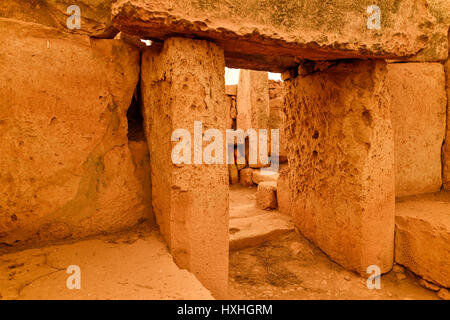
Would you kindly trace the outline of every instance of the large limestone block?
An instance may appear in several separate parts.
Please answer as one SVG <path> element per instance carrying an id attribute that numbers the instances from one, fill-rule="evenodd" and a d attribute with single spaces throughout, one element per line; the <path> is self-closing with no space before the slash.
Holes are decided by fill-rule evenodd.
<path id="1" fill-rule="evenodd" d="M 259 130 L 260 129 L 268 129 L 269 127 L 270 106 L 269 101 L 269 85 L 268 74 L 267 72 L 247 70 L 240 70 L 239 77 L 239 82 L 237 92 L 237 128 L 245 131 L 249 129 Z"/>
<path id="2" fill-rule="evenodd" d="M 0 17 L 21 20 L 27 22 L 39 23 L 51 27 L 58 28 L 63 31 L 81 34 L 86 34 L 94 37 L 103 38 L 114 38 L 118 31 L 112 26 L 111 17 L 111 7 L 113 0 L 79 0 L 75 1 L 69 0 L 2 0 L 0 3 Z M 76 5 L 80 8 L 81 28 L 70 30 L 67 26 L 67 19 L 75 13 L 72 11 L 67 12 L 70 5 Z"/>
<path id="3" fill-rule="evenodd" d="M 283 214 L 289 214 L 291 191 L 289 187 L 289 167 L 285 167 L 280 170 L 278 179 L 277 180 L 277 195 L 278 211 Z"/>
<path id="4" fill-rule="evenodd" d="M 36 24 L 0 18 L 0 136 L 0 242 L 11 243 L 30 240 L 50 240 L 71 237 L 75 238 L 131 226 L 147 216 L 144 198 L 143 186 L 135 176 L 138 164 L 134 162 L 128 145 L 126 116 L 139 76 L 139 52 L 119 40 L 95 40 L 85 36 L 69 35 L 55 29 Z"/>
<path id="5" fill-rule="evenodd" d="M 396 195 L 401 196 L 440 191 L 442 184 L 442 170 L 441 151 L 446 129 L 446 109 L 447 101 L 445 89 L 445 76 L 442 64 L 434 63 L 403 63 L 388 65 L 389 77 L 389 89 L 391 93 L 391 100 L 392 122 L 394 130 Z"/>
<path id="6" fill-rule="evenodd" d="M 120 30 L 138 34 L 143 37 L 163 40 L 175 34 L 212 40 L 225 49 L 226 62 L 229 67 L 280 72 L 298 66 L 298 57 L 313 60 L 325 60 L 347 58 L 393 58 L 420 59 L 424 61 L 445 60 L 447 53 L 447 39 L 448 26 L 431 13 L 426 1 L 408 0 L 382 0 L 375 3 L 371 0 L 334 0 L 330 1 L 288 0 L 279 2 L 271 0 L 166 0 L 118 0 L 113 7 L 112 13 L 114 23 Z M 368 14 L 368 7 L 375 4 L 379 6 L 381 19 L 379 30 L 366 27 L 373 14 Z"/>
<path id="7" fill-rule="evenodd" d="M 184 129 L 189 132 L 194 145 L 194 121 L 203 121 L 203 133 L 207 129 L 217 129 L 225 136 L 227 107 L 225 99 L 225 63 L 222 49 L 211 42 L 179 38 L 169 38 L 160 52 L 151 47 L 143 53 L 141 77 L 141 86 L 143 91 L 145 128 L 148 141 L 158 141 L 158 143 L 149 143 L 152 181 L 152 202 L 157 221 L 177 264 L 195 274 L 200 281 L 217 297 L 224 297 L 227 291 L 228 277 L 228 208 L 229 197 L 228 168 L 226 164 L 206 164 L 203 158 L 203 164 L 173 164 L 171 156 L 172 150 L 179 142 L 171 142 L 172 133 L 177 129 Z M 190 161 L 194 163 L 194 152 Z"/>
<path id="8" fill-rule="evenodd" d="M 441 23 L 442 23 L 448 27 L 450 24 L 450 1 L 446 0 L 427 0 L 427 2 L 429 6 L 431 14 L 436 17 L 437 21 Z"/>
<path id="9" fill-rule="evenodd" d="M 450 190 L 450 109 L 450 58 L 445 64 L 446 87 L 447 97 L 447 126 L 445 142 L 443 148 L 443 185 L 445 190 Z"/>
<path id="10" fill-rule="evenodd" d="M 450 268 L 449 264 L 450 258 L 450 193 L 443 193 L 445 194 L 435 196 L 431 195 L 427 195 L 420 197 L 409 197 L 396 202 L 395 262 L 402 265 L 428 281 L 450 288 Z"/>
<path id="11" fill-rule="evenodd" d="M 262 172 L 261 169 L 253 169 L 252 179 L 254 184 L 258 184 L 257 185 L 263 182 L 276 182 L 279 176 L 280 175 L 276 172 L 269 171 L 267 172 Z"/>
<path id="12" fill-rule="evenodd" d="M 322 249 L 332 259 L 347 268 L 365 274 L 369 265 L 378 265 L 384 273 L 391 269 L 393 261 L 395 195 L 393 130 L 391 126 L 389 96 L 387 90 L 387 69 L 384 62 L 343 62 L 323 72 L 314 73 L 305 77 L 299 77 L 286 83 L 286 99 L 287 131 L 289 170 L 289 183 L 292 194 L 290 212 L 296 225 L 303 234 Z"/>
<path id="13" fill-rule="evenodd" d="M 279 151 L 280 163 L 284 162 L 287 156 L 286 149 L 286 141 L 284 131 L 284 125 L 286 118 L 286 116 L 283 110 L 284 101 L 283 86 L 283 82 L 275 81 L 270 81 L 269 84 L 270 108 L 269 123 L 270 129 L 278 129 L 279 135 Z"/>
<path id="14" fill-rule="evenodd" d="M 271 134 L 269 126 L 270 115 L 269 92 L 269 86 L 268 73 L 263 71 L 241 70 L 240 73 L 236 101 L 237 111 L 236 128 L 248 132 L 249 129 L 254 130 L 255 134 L 253 143 L 249 136 L 246 140 L 246 157 L 249 161 L 250 143 L 252 142 L 251 147 L 256 153 L 256 161 L 249 162 L 249 166 L 253 168 L 261 168 L 269 165 L 268 162 L 264 163 L 260 156 L 260 152 L 259 148 L 264 145 L 258 141 L 262 138 L 259 129 L 265 129 L 267 134 L 267 139 L 261 139 L 267 141 L 266 152 L 260 151 L 264 154 L 269 155 L 270 149 L 270 140 Z"/>

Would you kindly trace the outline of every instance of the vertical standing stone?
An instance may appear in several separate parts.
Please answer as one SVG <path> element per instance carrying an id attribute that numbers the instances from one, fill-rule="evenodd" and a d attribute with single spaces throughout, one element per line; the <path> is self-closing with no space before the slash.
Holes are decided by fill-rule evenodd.
<path id="1" fill-rule="evenodd" d="M 446 121 L 446 107 L 445 78 L 443 65 L 439 63 L 399 63 L 388 65 L 389 77 L 389 87 L 391 94 L 391 102 L 392 122 L 394 130 L 395 152 L 395 162 L 396 196 L 404 196 L 425 193 L 438 192 L 442 187 L 442 173 L 441 150 L 445 135 Z"/>
<path id="2" fill-rule="evenodd" d="M 289 170 L 288 166 L 284 166 L 286 167 L 281 168 L 279 172 L 279 176 L 277 182 L 277 195 L 278 211 L 283 214 L 289 214 L 290 202 L 290 195 L 292 190 L 289 187 Z"/>
<path id="3" fill-rule="evenodd" d="M 315 243 L 334 260 L 346 268 L 365 274 L 368 266 L 377 264 L 384 273 L 391 269 L 393 262 L 395 196 L 393 130 L 391 124 L 389 102 L 386 85 L 387 71 L 385 62 L 357 62 L 341 63 L 325 71 L 318 72 L 291 80 L 286 83 L 287 144 L 289 165 L 289 183 L 292 193 L 290 211 L 295 223 L 303 234 Z"/>
<path id="4" fill-rule="evenodd" d="M 269 124 L 270 114 L 269 91 L 269 85 L 268 74 L 267 72 L 247 70 L 240 70 L 240 74 L 236 101 L 237 99 L 237 128 L 246 131 L 253 128 L 257 133 L 257 141 L 259 141 L 259 129 L 267 129 L 267 150 L 270 151 L 270 133 Z M 249 145 L 250 139 L 246 139 L 246 147 L 248 152 L 249 146 L 256 149 L 258 154 L 257 161 L 253 163 L 249 162 L 249 167 L 256 168 L 264 167 L 267 163 L 264 163 L 266 159 L 260 159 L 259 154 L 260 153 L 259 149 L 260 145 Z"/>
<path id="5" fill-rule="evenodd" d="M 447 129 L 446 134 L 445 143 L 443 147 L 443 185 L 445 190 L 450 190 L 450 58 L 445 64 L 446 89 L 447 93 Z"/>
<path id="6" fill-rule="evenodd" d="M 270 81 L 269 84 L 270 108 L 270 112 L 269 125 L 271 129 L 279 129 L 279 151 L 280 163 L 285 161 L 287 156 L 285 147 L 286 143 L 284 133 L 285 115 L 283 111 L 284 100 L 283 89 L 283 82 L 277 81 Z"/>
<path id="7" fill-rule="evenodd" d="M 237 128 L 244 130 L 253 129 L 265 129 L 269 127 L 270 106 L 269 101 L 269 87 L 268 72 L 245 70 L 240 70 L 239 82 L 237 92 Z"/>
<path id="8" fill-rule="evenodd" d="M 203 121 L 203 131 L 216 128 L 225 134 L 227 106 L 225 101 L 224 64 L 224 55 L 222 50 L 214 44 L 206 41 L 177 38 L 169 38 L 160 51 L 150 48 L 144 52 L 142 63 L 142 85 L 144 105 L 145 130 L 149 142 L 152 179 L 152 201 L 157 221 L 177 264 L 193 272 L 202 283 L 217 297 L 224 297 L 227 291 L 228 271 L 228 169 L 226 164 L 188 164 L 175 165 L 171 162 L 171 149 L 179 142 L 171 142 L 172 132 L 177 129 L 187 129 L 192 135 L 191 159 L 194 163 L 194 121 Z"/>

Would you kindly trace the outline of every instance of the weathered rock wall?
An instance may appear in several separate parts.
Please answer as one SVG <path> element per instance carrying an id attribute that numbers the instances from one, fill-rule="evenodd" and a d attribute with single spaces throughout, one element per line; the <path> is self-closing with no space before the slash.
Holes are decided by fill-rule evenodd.
<path id="1" fill-rule="evenodd" d="M 444 145 L 442 150 L 443 172 L 443 188 L 450 191 L 450 59 L 448 59 L 444 66 L 446 82 L 447 104 L 447 119 L 446 136 Z"/>
<path id="2" fill-rule="evenodd" d="M 139 141 L 130 146 L 127 136 L 127 110 L 130 106 L 139 76 L 139 51 L 118 40 L 91 39 L 86 36 L 67 34 L 59 30 L 41 25 L 0 18 L 0 137 L 0 242 L 12 245 L 28 241 L 42 241 L 82 237 L 103 232 L 114 231 L 137 224 L 141 220 L 151 218 L 151 210 L 146 199 L 150 197 L 147 187 L 140 182 L 138 175 L 148 174 L 145 164 L 146 148 L 139 148 Z"/>
<path id="3" fill-rule="evenodd" d="M 445 76 L 442 64 L 436 63 L 401 63 L 388 65 L 389 77 L 389 88 L 391 95 L 392 122 L 394 130 L 395 154 L 396 196 L 403 196 L 440 191 L 442 184 L 442 170 L 441 151 L 446 129 L 446 110 L 447 100 L 445 90 Z"/>
<path id="4" fill-rule="evenodd" d="M 76 1 L 62 0 L 2 0 L 0 3 L 0 17 L 7 18 L 36 23 L 55 28 L 68 33 L 82 34 L 100 38 L 113 38 L 119 31 L 112 26 L 111 17 L 111 6 L 114 0 L 80 0 Z M 80 29 L 76 29 L 70 30 L 67 26 L 67 20 L 75 11 L 68 12 L 68 7 L 72 5 L 77 5 L 80 9 Z"/>
<path id="5" fill-rule="evenodd" d="M 392 268 L 393 258 L 395 199 L 394 160 L 394 146 L 387 81 L 388 72 L 384 62 L 359 62 L 341 63 L 325 71 L 301 77 L 285 82 L 285 110 L 287 117 L 286 127 L 289 168 L 289 185 L 292 192 L 290 211 L 296 225 L 302 233 L 316 244 L 334 260 L 346 268 L 366 274 L 367 266 L 378 265 L 384 273 Z"/>

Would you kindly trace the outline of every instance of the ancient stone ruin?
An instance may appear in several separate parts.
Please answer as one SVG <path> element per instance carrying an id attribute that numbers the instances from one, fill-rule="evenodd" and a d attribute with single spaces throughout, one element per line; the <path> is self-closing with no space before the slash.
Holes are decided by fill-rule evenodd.
<path id="1" fill-rule="evenodd" d="M 374 269 L 387 284 L 375 297 L 393 299 L 411 298 L 450 299 L 450 72 L 449 45 L 450 4 L 443 0 L 365 1 L 245 0 L 108 0 L 102 1 L 2 0 L 0 10 L 0 299 L 214 299 L 326 299 L 301 290 L 300 274 L 312 274 L 325 291 L 337 299 L 374 298 L 370 287 L 341 289 L 346 285 L 370 277 Z M 67 267 L 80 266 L 85 290 L 66 290 Z M 225 68 L 240 69 L 238 84 L 225 84 Z M 99 288 L 101 267 L 120 279 Z M 394 293 L 397 281 L 407 281 L 402 292 Z M 281 74 L 281 81 L 269 80 L 268 72 Z M 298 266 L 297 273 L 282 265 L 285 261 Z M 226 137 L 235 132 L 231 145 Z M 41 291 L 30 283 L 40 282 Z M 174 154 L 184 161 L 174 161 Z M 268 170 L 275 162 L 276 170 Z"/>

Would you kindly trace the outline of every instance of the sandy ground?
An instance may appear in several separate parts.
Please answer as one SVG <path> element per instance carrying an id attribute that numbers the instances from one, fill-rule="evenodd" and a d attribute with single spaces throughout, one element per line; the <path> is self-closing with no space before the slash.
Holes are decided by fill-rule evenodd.
<path id="1" fill-rule="evenodd" d="M 298 232 L 292 232 L 287 235 L 281 236 L 276 240 L 269 239 L 256 247 L 230 252 L 230 276 L 229 289 L 230 299 L 375 299 L 438 299 L 435 293 L 421 287 L 418 283 L 418 279 L 412 274 L 405 272 L 398 274 L 393 271 L 381 277 L 381 290 L 369 290 L 365 279 L 358 275 L 347 271 L 332 261 L 320 250 L 313 245 Z M 266 211 L 255 208 L 255 198 L 256 188 L 246 188 L 239 186 L 231 186 L 230 191 L 230 221 L 252 217 L 264 217 L 264 215 L 279 215 L 278 210 Z"/>
<path id="2" fill-rule="evenodd" d="M 210 293 L 189 272 L 179 269 L 174 263 L 158 231 L 145 223 L 133 229 L 112 235 L 107 235 L 72 243 L 59 244 L 0 255 L 0 299 L 212 299 Z M 333 262 L 322 252 L 297 232 L 293 231 L 262 243 L 257 246 L 230 252 L 229 299 L 433 299 L 437 299 L 436 294 L 421 287 L 414 275 L 407 272 L 391 272 L 381 278 L 381 290 L 368 290 L 365 279 L 358 275 L 345 270 Z M 279 213 L 254 209 L 255 188 L 231 188 L 230 212 L 231 220 Z M 79 265 L 81 272 L 81 290 L 69 290 L 66 285 L 69 275 L 66 271 L 69 265 Z"/>
<path id="3" fill-rule="evenodd" d="M 295 232 L 293 232 L 279 240 L 267 242 L 258 247 L 232 252 L 230 256 L 230 272 L 229 293 L 231 299 L 274 299 L 278 300 L 291 299 L 297 300 L 328 299 L 371 299 L 397 300 L 422 299 L 420 300 L 438 299 L 435 293 L 421 287 L 414 275 L 405 272 L 398 275 L 394 271 L 381 277 L 381 290 L 368 290 L 366 280 L 354 273 L 349 272 L 330 260 L 326 255 L 312 245 L 303 237 Z"/>
<path id="4" fill-rule="evenodd" d="M 175 264 L 160 236 L 158 231 L 152 230 L 150 226 L 144 224 L 135 229 L 113 235 L 99 237 L 95 239 L 82 241 L 70 244 L 57 245 L 23 251 L 0 256 L 0 298 L 5 299 L 213 299 L 210 294 L 191 273 L 179 269 Z M 68 290 L 66 282 L 71 275 L 66 273 L 66 268 L 71 265 L 76 265 L 80 267 L 81 275 L 81 289 Z"/>

